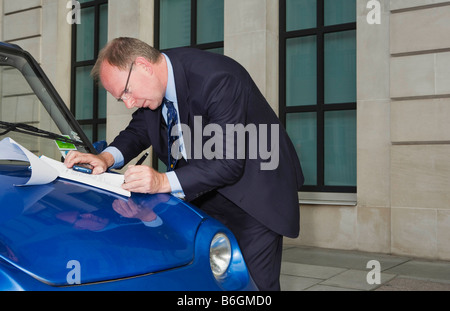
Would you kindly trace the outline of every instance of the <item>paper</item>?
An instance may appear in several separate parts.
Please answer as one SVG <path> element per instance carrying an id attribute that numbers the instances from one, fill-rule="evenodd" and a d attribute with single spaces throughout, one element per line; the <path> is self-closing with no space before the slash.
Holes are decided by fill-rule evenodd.
<path id="1" fill-rule="evenodd" d="M 124 182 L 124 176 L 120 174 L 105 173 L 98 175 L 87 174 L 75 171 L 72 169 L 67 168 L 64 164 L 60 162 L 45 156 L 41 156 L 41 160 L 46 163 L 54 169 L 57 170 L 60 178 L 68 179 L 110 191 L 126 196 L 130 197 L 131 196 L 130 192 L 126 190 L 121 187 Z"/>
<path id="2" fill-rule="evenodd" d="M 24 161 L 29 162 L 32 168 L 31 172 L 31 176 L 27 183 L 23 185 L 15 185 L 18 186 L 25 186 L 40 185 L 47 184 L 55 180 L 58 176 L 58 172 L 46 163 L 41 161 L 38 157 L 22 146 L 10 138 L 6 138 L 0 142 L 0 159 L 5 160 L 13 160 Z"/>
<path id="3" fill-rule="evenodd" d="M 31 167 L 31 176 L 27 183 L 23 185 L 15 185 L 18 186 L 23 186 L 44 185 L 52 182 L 58 177 L 79 182 L 85 184 L 130 197 L 131 193 L 121 187 L 124 181 L 124 176 L 120 174 L 106 173 L 98 175 L 90 175 L 72 170 L 66 167 L 63 163 L 44 156 L 38 157 L 9 137 L 0 142 L 0 160 L 16 160 L 29 162 Z"/>

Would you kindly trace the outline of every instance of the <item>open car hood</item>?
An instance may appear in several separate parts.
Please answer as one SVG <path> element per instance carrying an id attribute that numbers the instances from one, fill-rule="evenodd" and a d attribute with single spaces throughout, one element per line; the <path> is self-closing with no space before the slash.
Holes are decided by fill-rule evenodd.
<path id="1" fill-rule="evenodd" d="M 26 165 L 0 165 L 0 258 L 42 282 L 55 286 L 67 286 L 72 274 L 78 273 L 82 284 L 132 277 L 161 271 L 187 265 L 193 261 L 195 234 L 203 218 L 187 205 L 167 194 L 149 195 L 139 195 L 133 194 L 131 198 L 127 198 L 80 184 L 59 179 L 47 185 L 27 187 L 18 187 L 14 184 L 24 184 L 30 174 Z"/>

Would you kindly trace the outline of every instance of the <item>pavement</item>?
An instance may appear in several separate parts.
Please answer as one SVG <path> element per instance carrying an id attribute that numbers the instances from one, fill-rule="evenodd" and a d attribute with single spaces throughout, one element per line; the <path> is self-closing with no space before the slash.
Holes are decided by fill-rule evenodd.
<path id="1" fill-rule="evenodd" d="M 450 291 L 450 261 L 440 261 L 392 255 L 354 251 L 336 250 L 288 245 L 284 245 L 283 250 L 282 266 L 280 282 L 282 291 Z"/>

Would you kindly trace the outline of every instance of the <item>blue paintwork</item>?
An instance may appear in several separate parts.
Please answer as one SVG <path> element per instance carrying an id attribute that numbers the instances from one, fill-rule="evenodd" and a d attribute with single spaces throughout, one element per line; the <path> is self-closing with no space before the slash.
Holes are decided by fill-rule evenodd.
<path id="1" fill-rule="evenodd" d="M 0 197 L 0 289 L 52 290 L 56 289 L 95 290 L 245 290 L 256 289 L 248 273 L 239 248 L 232 234 L 222 225 L 188 204 L 167 194 L 149 195 L 133 194 L 131 198 L 127 198 L 80 184 L 59 179 L 49 185 L 26 187 L 18 187 L 13 184 L 23 184 L 29 177 L 27 166 L 9 165 L 0 165 L 0 186 L 3 190 Z M 234 251 L 232 264 L 227 275 L 219 283 L 212 274 L 209 265 L 209 247 L 211 239 L 218 232 L 225 232 L 231 239 Z M 157 218 L 145 224 L 139 219 L 121 215 L 113 208 L 121 203 L 137 206 L 152 218 Z M 67 276 L 72 269 L 66 265 L 73 260 L 80 262 L 81 286 L 68 287 Z"/>
<path id="2" fill-rule="evenodd" d="M 236 239 L 228 229 L 193 206 L 168 194 L 149 195 L 135 194 L 128 198 L 82 184 L 60 179 L 45 185 L 26 187 L 14 186 L 26 183 L 31 175 L 27 163 L 1 161 L 0 169 L 0 290 L 230 290 L 258 290 L 249 274 Z M 13 66 L 27 62 L 32 70 L 26 73 L 38 77 L 43 89 L 53 100 L 46 103 L 45 109 L 62 114 L 55 121 L 59 128 L 72 128 L 83 141 L 88 152 L 100 152 L 107 143 L 91 144 L 42 70 L 30 54 L 15 45 L 0 42 L 0 62 Z M 216 233 L 225 233 L 229 238 L 232 248 L 232 261 L 227 271 L 219 280 L 214 277 L 209 262 L 210 243 Z M 71 273 L 79 268 L 80 284 L 72 284 Z M 72 264 L 74 260 L 80 267 Z"/>

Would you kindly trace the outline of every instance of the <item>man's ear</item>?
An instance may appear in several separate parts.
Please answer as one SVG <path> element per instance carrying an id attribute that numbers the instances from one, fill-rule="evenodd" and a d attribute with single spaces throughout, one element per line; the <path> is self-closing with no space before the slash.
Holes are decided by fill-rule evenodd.
<path id="1" fill-rule="evenodd" d="M 144 70 L 150 73 L 154 72 L 153 71 L 153 64 L 150 62 L 144 57 L 137 57 L 135 61 L 135 63 L 137 66 L 141 66 Z"/>

